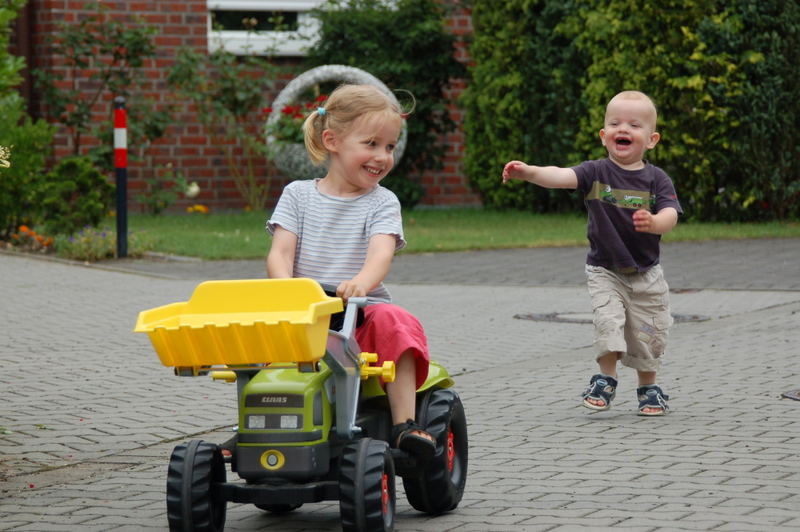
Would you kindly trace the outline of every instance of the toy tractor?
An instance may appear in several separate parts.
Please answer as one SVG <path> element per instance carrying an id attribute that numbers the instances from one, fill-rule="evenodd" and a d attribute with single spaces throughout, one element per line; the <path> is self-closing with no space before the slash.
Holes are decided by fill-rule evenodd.
<path id="1" fill-rule="evenodd" d="M 171 457 L 167 476 L 166 503 L 170 530 L 223 531 L 227 502 L 250 503 L 267 512 L 288 513 L 307 503 L 338 499 L 343 531 L 393 531 L 395 518 L 395 475 L 400 476 L 409 502 L 417 510 L 435 515 L 455 509 L 462 497 L 467 475 L 468 447 L 466 421 L 462 403 L 445 368 L 431 361 L 428 379 L 417 392 L 416 421 L 437 440 L 434 458 L 423 461 L 388 444 L 392 424 L 388 401 L 377 377 L 393 381 L 394 365 L 390 362 L 381 367 L 369 366 L 378 355 L 361 352 L 354 336 L 358 307 L 366 305 L 366 298 L 350 298 L 342 316 L 342 299 L 328 296 L 318 283 L 310 279 L 279 279 L 271 280 L 207 281 L 197 286 L 189 301 L 171 304 L 141 312 L 134 331 L 147 333 L 162 363 L 180 376 L 210 375 L 214 379 L 237 383 L 238 427 L 229 458 L 220 445 L 196 439 L 176 446 Z M 227 462 L 241 480 L 226 482 Z M 344 320 L 340 330 L 330 330 L 331 316 Z"/>

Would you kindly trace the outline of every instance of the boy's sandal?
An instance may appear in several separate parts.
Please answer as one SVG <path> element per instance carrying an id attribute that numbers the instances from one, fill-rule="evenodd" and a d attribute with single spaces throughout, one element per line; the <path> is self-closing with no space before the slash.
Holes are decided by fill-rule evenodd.
<path id="1" fill-rule="evenodd" d="M 663 393 L 659 386 L 655 385 L 650 385 L 637 388 L 637 394 L 639 402 L 638 415 L 643 416 L 662 416 L 668 414 L 669 408 L 666 401 L 669 400 L 669 396 Z M 644 412 L 645 408 L 655 410 L 650 412 Z"/>
<path id="2" fill-rule="evenodd" d="M 589 386 L 584 392 L 582 396 L 583 400 L 583 406 L 594 410 L 603 411 L 609 409 L 611 401 L 615 398 L 618 383 L 616 379 L 607 375 L 597 374 L 591 378 Z M 595 404 L 589 401 L 589 399 L 596 401 L 602 401 L 602 405 Z"/>
<path id="3" fill-rule="evenodd" d="M 419 434 L 420 432 L 430 436 L 422 427 L 410 419 L 403 423 L 392 426 L 391 439 L 392 445 L 399 449 L 403 450 L 421 459 L 428 459 L 434 456 L 436 449 L 436 445 L 432 438 L 429 439 Z"/>

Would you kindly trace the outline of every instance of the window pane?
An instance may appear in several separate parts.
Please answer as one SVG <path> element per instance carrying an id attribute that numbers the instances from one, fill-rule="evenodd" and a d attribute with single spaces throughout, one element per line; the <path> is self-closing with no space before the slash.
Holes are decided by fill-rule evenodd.
<path id="1" fill-rule="evenodd" d="M 298 31 L 298 12 L 286 11 L 234 11 L 212 10 L 212 28 L 216 30 L 241 31 Z"/>

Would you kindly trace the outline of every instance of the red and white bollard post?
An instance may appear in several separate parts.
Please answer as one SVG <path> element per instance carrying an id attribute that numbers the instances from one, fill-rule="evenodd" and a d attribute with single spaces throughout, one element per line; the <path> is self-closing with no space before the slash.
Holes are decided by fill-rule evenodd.
<path id="1" fill-rule="evenodd" d="M 127 257 L 127 135 L 125 101 L 125 97 L 119 96 L 114 99 L 114 158 L 116 182 L 117 257 L 122 258 Z"/>

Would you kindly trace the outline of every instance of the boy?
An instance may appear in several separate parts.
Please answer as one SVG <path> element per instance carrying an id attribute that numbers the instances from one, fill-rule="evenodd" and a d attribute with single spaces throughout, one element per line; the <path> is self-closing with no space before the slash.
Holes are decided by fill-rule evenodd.
<path id="1" fill-rule="evenodd" d="M 617 391 L 617 361 L 636 370 L 638 375 L 639 416 L 660 416 L 668 413 L 667 396 L 656 383 L 656 376 L 665 347 L 668 328 L 672 323 L 669 307 L 668 290 L 659 261 L 660 236 L 667 233 L 676 225 L 681 209 L 671 180 L 662 170 L 644 161 L 646 151 L 655 147 L 661 136 L 656 132 L 657 110 L 649 97 L 639 91 L 624 91 L 613 97 L 607 105 L 603 129 L 598 133 L 609 158 L 585 162 L 573 168 L 531 166 L 519 161 L 511 161 L 505 165 L 502 176 L 504 183 L 512 179 L 520 179 L 548 188 L 577 189 L 583 193 L 588 214 L 588 236 L 590 247 L 586 267 L 588 287 L 592 302 L 599 373 L 593 376 L 583 396 L 583 405 L 593 410 L 607 410 Z"/>

